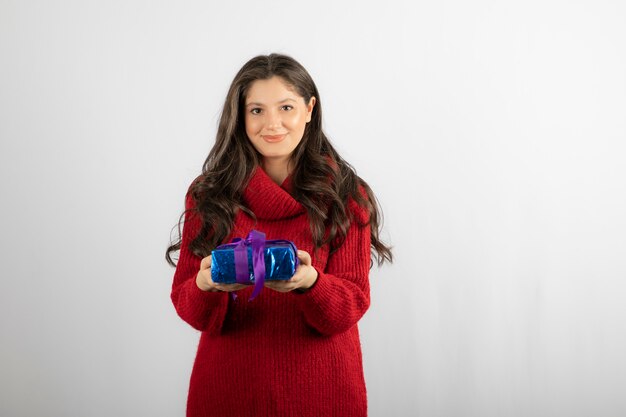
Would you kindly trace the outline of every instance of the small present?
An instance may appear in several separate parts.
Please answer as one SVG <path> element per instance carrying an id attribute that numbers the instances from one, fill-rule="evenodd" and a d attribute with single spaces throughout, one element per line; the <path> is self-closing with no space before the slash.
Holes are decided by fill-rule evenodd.
<path id="1" fill-rule="evenodd" d="M 249 285 L 255 285 L 255 289 L 250 300 L 257 296 L 262 288 L 265 280 L 289 280 L 294 274 L 298 265 L 297 249 L 294 243 L 288 240 L 266 240 L 263 232 L 252 230 L 246 239 L 236 238 L 227 244 L 221 245 L 212 251 L 211 277 L 214 283 L 239 283 Z"/>

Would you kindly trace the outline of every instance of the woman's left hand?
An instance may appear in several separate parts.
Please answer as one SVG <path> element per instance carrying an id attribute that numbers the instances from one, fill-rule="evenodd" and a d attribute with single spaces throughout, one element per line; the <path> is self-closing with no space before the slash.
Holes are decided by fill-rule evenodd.
<path id="1" fill-rule="evenodd" d="M 299 261 L 300 261 L 295 273 L 288 281 L 265 281 L 264 284 L 267 287 L 280 292 L 288 292 L 297 288 L 308 289 L 314 284 L 318 277 L 318 272 L 311 264 L 311 258 L 310 254 L 302 250 L 298 250 L 297 254 Z"/>

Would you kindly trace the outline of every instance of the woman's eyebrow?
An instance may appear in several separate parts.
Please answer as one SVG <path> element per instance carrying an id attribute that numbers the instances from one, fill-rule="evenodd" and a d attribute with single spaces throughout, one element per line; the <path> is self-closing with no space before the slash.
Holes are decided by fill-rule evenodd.
<path id="1" fill-rule="evenodd" d="M 277 102 L 276 104 L 285 103 L 283 102 L 291 101 L 295 102 L 295 100 L 291 98 L 286 98 L 282 100 Z M 251 102 L 246 104 L 246 107 L 253 105 L 261 106 L 264 104 L 256 102 Z"/>

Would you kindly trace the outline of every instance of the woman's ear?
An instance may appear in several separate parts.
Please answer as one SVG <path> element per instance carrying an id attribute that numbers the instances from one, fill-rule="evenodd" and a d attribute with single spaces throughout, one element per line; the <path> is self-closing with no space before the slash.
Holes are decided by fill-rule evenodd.
<path id="1" fill-rule="evenodd" d="M 307 106 L 307 119 L 306 121 L 307 123 L 311 121 L 313 108 L 316 102 L 316 98 L 313 96 L 311 96 L 309 103 Z"/>

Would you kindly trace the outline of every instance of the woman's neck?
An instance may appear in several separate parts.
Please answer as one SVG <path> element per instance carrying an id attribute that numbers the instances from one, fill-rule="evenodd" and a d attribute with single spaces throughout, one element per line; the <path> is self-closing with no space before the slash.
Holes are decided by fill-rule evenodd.
<path id="1" fill-rule="evenodd" d="M 262 164 L 263 168 L 268 175 L 273 181 L 279 185 L 282 185 L 284 181 L 290 173 L 289 164 L 289 160 L 277 160 L 269 158 L 264 158 Z"/>

